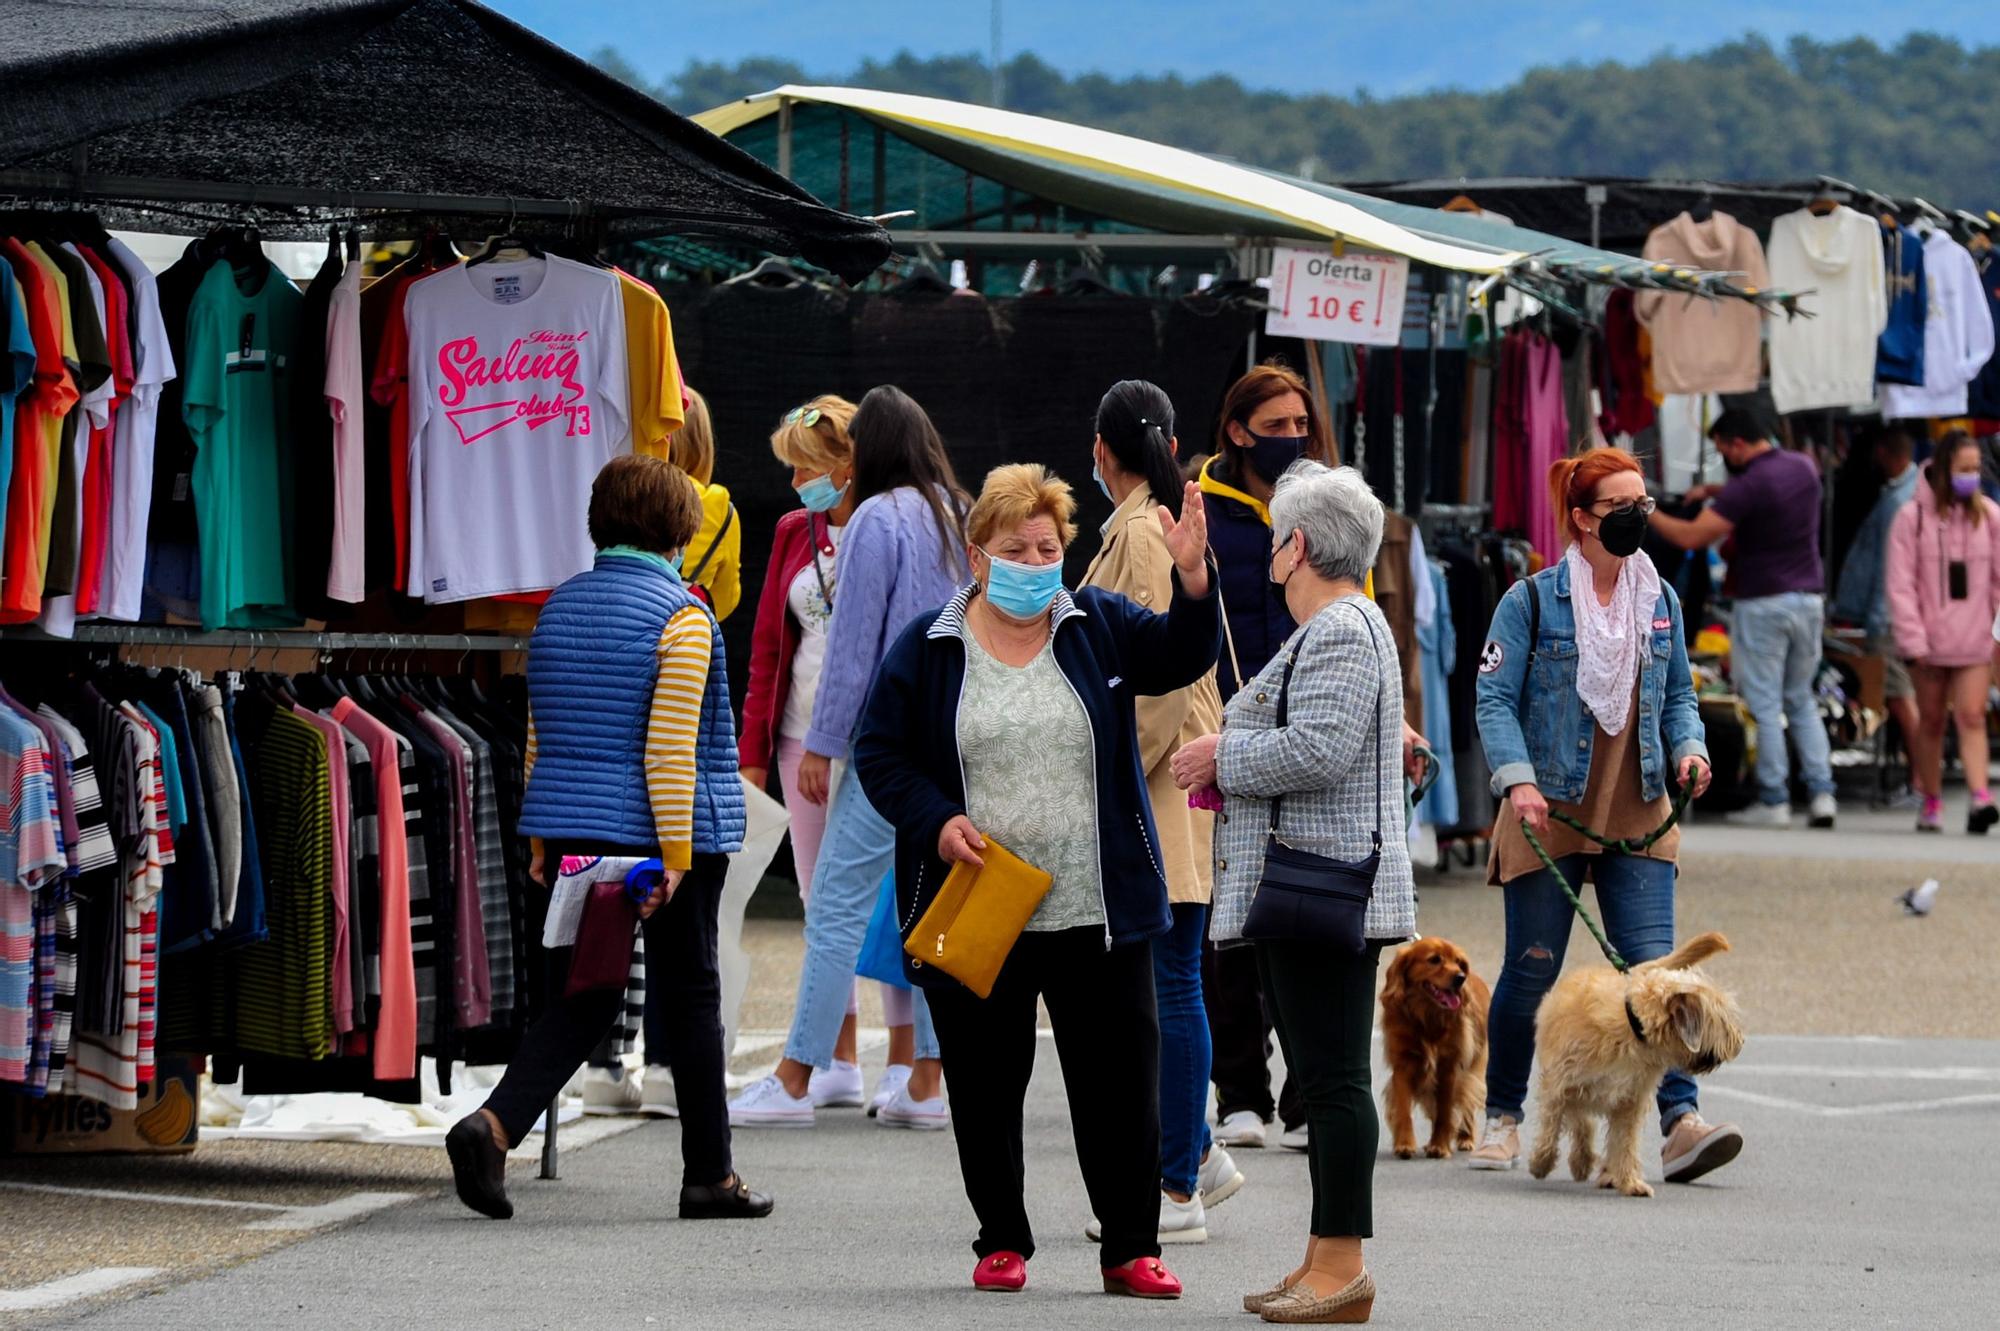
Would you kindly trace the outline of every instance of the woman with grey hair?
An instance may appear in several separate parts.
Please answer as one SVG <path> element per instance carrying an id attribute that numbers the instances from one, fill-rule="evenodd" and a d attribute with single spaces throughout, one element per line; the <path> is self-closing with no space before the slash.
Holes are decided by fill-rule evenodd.
<path id="1" fill-rule="evenodd" d="M 1372 1232 L 1372 1175 L 1379 1129 L 1370 1082 L 1370 1045 L 1377 965 L 1382 947 L 1414 936 L 1415 912 L 1411 868 L 1402 832 L 1401 753 L 1403 726 L 1399 662 L 1387 622 L 1363 589 L 1383 536 L 1384 509 L 1358 472 L 1302 460 L 1282 477 L 1271 502 L 1273 546 L 1270 571 L 1299 627 L 1265 669 L 1228 702 L 1221 733 L 1185 744 L 1173 760 L 1177 782 L 1186 789 L 1216 786 L 1224 801 L 1216 832 L 1212 937 L 1220 947 L 1252 944 L 1288 1066 L 1303 1083 L 1314 1199 L 1306 1260 L 1274 1288 L 1245 1298 L 1245 1308 L 1277 1323 L 1366 1320 L 1376 1291 L 1362 1260 L 1362 1240 Z M 1263 879 L 1266 849 L 1277 845 L 1350 864 L 1378 856 L 1357 953 L 1328 938 L 1247 925 Z"/>

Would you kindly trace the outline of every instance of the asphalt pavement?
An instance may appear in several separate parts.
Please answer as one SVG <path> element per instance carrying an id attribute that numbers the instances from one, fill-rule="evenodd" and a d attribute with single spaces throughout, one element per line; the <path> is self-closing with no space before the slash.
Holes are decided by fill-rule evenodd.
<path id="1" fill-rule="evenodd" d="M 1723 928 L 1737 948 L 1711 967 L 1742 999 L 1752 1034 L 1743 1059 L 1704 1081 L 1704 1113 L 1741 1124 L 1749 1144 L 1738 1162 L 1699 1184 L 1630 1200 L 1566 1181 L 1469 1172 L 1461 1162 L 1378 1160 L 1372 1266 L 1381 1289 L 1374 1321 L 1401 1327 L 1797 1327 L 1991 1325 L 2000 1287 L 1992 1200 L 2000 1185 L 2000 1018 L 1988 978 L 2000 953 L 2000 839 L 1915 838 L 1904 816 L 1852 811 L 1838 833 L 1747 832 L 1702 821 L 1688 835 L 1679 890 L 1681 930 Z M 346 1147 L 308 1163 L 199 1151 L 188 1166 L 153 1164 L 124 1198 L 74 1199 L 79 1215 L 124 1207 L 134 1229 L 190 1218 L 163 1241 L 213 1258 L 181 1269 L 138 1251 L 77 1272 L 83 1302 L 0 1287 L 0 1325 L 160 1328 L 769 1327 L 1246 1325 L 1239 1296 L 1267 1285 L 1299 1260 L 1310 1198 L 1303 1157 L 1276 1148 L 1236 1153 L 1250 1185 L 1211 1215 L 1211 1242 L 1166 1250 L 1189 1292 L 1177 1305 L 1146 1305 L 1101 1295 L 1055 1053 L 1045 1041 L 1027 1111 L 1029 1198 L 1041 1245 L 1024 1295 L 971 1292 L 973 1220 L 961 1194 L 953 1137 L 881 1130 L 855 1111 L 829 1111 L 813 1132 L 740 1131 L 736 1158 L 747 1178 L 779 1199 L 767 1222 L 683 1223 L 676 1219 L 679 1126 L 650 1122 L 565 1154 L 562 1179 L 543 1183 L 525 1158 L 510 1175 L 518 1217 L 500 1224 L 471 1215 L 446 1194 L 441 1151 Z M 1490 978 L 1501 958 L 1497 895 L 1467 869 L 1422 875 L 1421 927 L 1460 939 Z M 797 924 L 752 921 L 753 979 L 739 1073 L 776 1057 L 769 1036 L 788 1016 Z M 183 1167 L 225 1188 L 236 1164 L 264 1210 L 146 1202 Z M 41 1240 L 17 1223 L 33 1195 L 5 1190 L 22 1177 L 0 1161 L 0 1248 Z M 1927 876 L 1943 884 L 1933 917 L 1904 917 L 1892 897 Z M 1576 930 L 1568 963 L 1599 965 L 1586 933 Z M 108 1163 L 82 1185 L 118 1189 L 118 1170 Z M 8 1300 L 38 1297 L 49 1306 L 7 1316 Z"/>

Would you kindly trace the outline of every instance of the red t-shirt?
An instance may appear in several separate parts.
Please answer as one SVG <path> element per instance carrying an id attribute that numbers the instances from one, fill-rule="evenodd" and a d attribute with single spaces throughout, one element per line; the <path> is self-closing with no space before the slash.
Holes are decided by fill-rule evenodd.
<path id="1" fill-rule="evenodd" d="M 106 343 L 112 364 L 114 392 L 105 428 L 92 430 L 84 475 L 81 537 L 75 607 L 79 615 L 98 611 L 110 535 L 116 418 L 121 405 L 131 394 L 135 373 L 128 319 L 129 297 L 121 274 L 88 247 L 77 247 L 104 287 L 106 306 Z"/>

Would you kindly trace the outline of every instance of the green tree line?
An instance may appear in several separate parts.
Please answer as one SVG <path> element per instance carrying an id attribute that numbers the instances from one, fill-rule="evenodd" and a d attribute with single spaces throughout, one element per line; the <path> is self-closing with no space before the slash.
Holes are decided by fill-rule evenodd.
<path id="1" fill-rule="evenodd" d="M 1752 181 L 1808 178 L 1824 171 L 1872 188 L 1972 206 L 1997 203 L 1995 131 L 1985 123 L 2000 86 L 2000 46 L 1972 49 L 1945 37 L 1915 33 L 1888 47 L 1864 38 L 1830 43 L 1797 36 L 1780 47 L 1754 35 L 1692 55 L 1661 55 L 1640 64 L 1570 64 L 1536 69 L 1491 92 L 1442 91 L 1391 98 L 1259 92 L 1230 77 L 1064 75 L 1031 53 L 1015 56 L 1003 69 L 1007 107 L 1328 180 L 1363 181 L 1419 177 L 1572 174 Z M 655 82 L 609 47 L 595 57 L 601 66 L 688 114 L 788 82 L 857 86 L 983 103 L 991 97 L 991 71 L 976 54 L 921 59 L 907 52 L 844 72 L 812 71 L 787 60 L 757 57 L 732 65 L 695 61 Z"/>

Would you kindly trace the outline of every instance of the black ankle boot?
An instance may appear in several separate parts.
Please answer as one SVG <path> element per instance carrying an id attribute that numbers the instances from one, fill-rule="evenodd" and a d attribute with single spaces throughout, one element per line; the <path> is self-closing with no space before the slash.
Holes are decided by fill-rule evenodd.
<path id="1" fill-rule="evenodd" d="M 452 1127 L 446 1136 L 446 1147 L 451 1163 L 458 1197 L 468 1207 L 494 1219 L 510 1219 L 515 1212 L 505 1188 L 505 1153 L 494 1136 L 491 1125 L 483 1112 L 474 1112 Z"/>
<path id="2" fill-rule="evenodd" d="M 751 1191 L 738 1174 L 728 1185 L 684 1186 L 681 1193 L 679 1217 L 684 1220 L 764 1218 L 775 1208 L 773 1198 Z"/>

